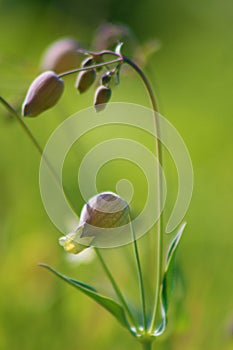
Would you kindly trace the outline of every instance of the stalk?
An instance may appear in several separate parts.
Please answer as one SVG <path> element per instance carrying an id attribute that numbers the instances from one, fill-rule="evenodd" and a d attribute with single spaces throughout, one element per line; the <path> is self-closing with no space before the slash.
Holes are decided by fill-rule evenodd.
<path id="1" fill-rule="evenodd" d="M 80 72 L 85 70 L 86 71 L 94 69 L 100 67 L 106 66 L 108 65 L 122 62 L 124 60 L 119 56 L 117 55 L 118 58 L 114 60 L 106 61 L 102 63 L 92 65 L 85 67 L 83 67 L 72 70 L 59 74 L 58 77 L 60 78 L 76 73 Z"/>
<path id="2" fill-rule="evenodd" d="M 61 184 L 60 179 L 58 175 L 54 169 L 48 158 L 44 155 L 43 150 L 39 143 L 34 136 L 30 130 L 23 121 L 20 116 L 17 112 L 4 98 L 0 96 L 0 101 L 4 106 L 12 115 L 17 121 L 23 130 L 27 135 L 31 141 L 35 148 L 36 148 L 40 155 L 45 161 L 59 187 L 61 187 Z M 64 192 L 69 203 L 75 212 L 75 208 L 73 204 L 68 195 L 67 191 L 64 186 Z"/>
<path id="3" fill-rule="evenodd" d="M 29 137 L 31 141 L 34 145 L 40 154 L 41 155 L 43 154 L 43 150 L 42 148 L 36 139 L 28 128 L 22 120 L 18 113 L 17 112 L 4 98 L 0 96 L 0 101 L 9 112 L 15 117 L 17 121 Z"/>
<path id="4" fill-rule="evenodd" d="M 142 349 L 145 350 L 151 350 L 152 348 L 152 342 L 143 342 L 142 345 Z"/>
<path id="5" fill-rule="evenodd" d="M 158 229 L 157 259 L 157 268 L 156 285 L 155 292 L 154 305 L 151 323 L 149 332 L 153 332 L 155 326 L 156 320 L 156 316 L 158 308 L 159 308 L 160 294 L 162 280 L 163 264 L 163 241 L 162 237 L 163 227 L 163 219 L 162 212 L 160 213 L 162 206 L 162 174 L 161 170 L 162 166 L 162 144 L 160 138 L 161 134 L 158 115 L 157 113 L 158 111 L 157 105 L 153 91 L 149 81 L 141 69 L 131 60 L 127 56 L 122 56 L 124 62 L 130 66 L 138 73 L 144 84 L 148 93 L 154 113 L 154 126 L 156 134 L 155 148 L 158 161 L 161 167 L 158 167 L 157 181 L 158 203 L 158 210 L 160 214 L 157 225 Z"/>
<path id="6" fill-rule="evenodd" d="M 139 286 L 141 297 L 142 309 L 143 321 L 144 331 L 148 330 L 147 329 L 146 309 L 145 295 L 143 279 L 142 275 L 142 271 L 141 266 L 139 254 L 135 232 L 133 226 L 131 222 L 131 220 L 129 220 L 130 225 L 133 235 L 133 242 L 135 255 L 138 272 Z"/>
<path id="7" fill-rule="evenodd" d="M 98 257 L 103 268 L 110 281 L 115 292 L 125 309 L 133 326 L 134 326 L 137 332 L 138 328 L 138 327 L 135 320 L 133 315 L 126 302 L 123 295 L 120 290 L 120 289 L 117 284 L 107 265 L 98 248 L 94 248 L 95 251 L 97 256 Z"/>

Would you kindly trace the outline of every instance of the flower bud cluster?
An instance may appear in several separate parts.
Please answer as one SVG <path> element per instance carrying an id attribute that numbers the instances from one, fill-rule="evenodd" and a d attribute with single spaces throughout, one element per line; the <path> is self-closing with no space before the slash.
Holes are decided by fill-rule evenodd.
<path id="1" fill-rule="evenodd" d="M 110 86 L 114 80 L 118 83 L 118 77 L 121 63 L 110 69 L 107 65 L 108 62 L 104 61 L 104 51 L 99 53 L 87 52 L 88 56 L 81 62 L 81 69 L 76 69 L 61 73 L 59 76 L 55 71 L 59 72 L 62 68 L 60 67 L 68 67 L 69 62 L 71 64 L 70 55 L 75 53 L 75 47 L 79 44 L 69 39 L 65 39 L 55 43 L 48 51 L 44 58 L 53 57 L 52 52 L 56 53 L 54 57 L 55 61 L 62 63 L 59 68 L 50 60 L 47 59 L 47 67 L 52 67 L 55 69 L 46 71 L 38 76 L 32 83 L 29 88 L 22 107 L 22 115 L 25 116 L 35 117 L 44 111 L 54 106 L 60 98 L 64 89 L 64 83 L 61 77 L 79 71 L 75 85 L 80 94 L 85 92 L 94 84 L 97 79 L 98 72 L 100 76 L 99 82 L 94 95 L 94 106 L 97 112 L 101 111 L 105 108 L 111 97 L 112 91 Z M 115 54 L 119 55 L 116 50 Z M 104 72 L 100 72 L 104 69 Z"/>
<path id="2" fill-rule="evenodd" d="M 113 70 L 109 70 L 102 75 L 100 79 L 100 84 L 97 88 L 95 92 L 94 99 L 94 106 L 97 112 L 101 111 L 105 108 L 111 97 L 112 91 L 109 85 L 116 71 L 114 68 Z M 81 71 L 78 75 L 75 86 L 81 94 L 82 93 L 86 92 L 94 83 L 97 77 L 97 73 L 103 69 L 97 66 L 96 68 L 85 70 L 87 71 Z M 91 55 L 86 58 L 82 63 L 83 68 L 95 65 L 103 62 L 103 59 L 101 55 Z"/>

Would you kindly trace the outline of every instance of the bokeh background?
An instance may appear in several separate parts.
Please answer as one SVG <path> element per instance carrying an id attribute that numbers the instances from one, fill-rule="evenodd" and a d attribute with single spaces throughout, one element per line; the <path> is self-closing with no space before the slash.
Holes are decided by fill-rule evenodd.
<path id="1" fill-rule="evenodd" d="M 22 101 L 27 88 L 38 72 L 38 67 L 44 48 L 59 37 L 71 36 L 90 46 L 96 27 L 107 21 L 125 24 L 131 28 L 141 44 L 155 38 L 160 47 L 149 59 L 146 70 L 156 90 L 161 111 L 177 128 L 187 144 L 193 163 L 195 175 L 195 184 L 192 202 L 186 217 L 188 224 L 177 258 L 185 288 L 180 294 L 176 313 L 171 311 L 171 321 L 166 335 L 153 346 L 157 349 L 222 350 L 233 349 L 233 296 L 232 179 L 232 149 L 233 105 L 232 92 L 233 70 L 233 3 L 229 0 L 184 1 L 126 0 L 122 3 L 114 0 L 84 1 L 8 1 L 0 0 L 0 94 L 15 105 Z M 97 260 L 80 262 L 69 261 L 57 241 L 60 234 L 52 224 L 46 214 L 41 201 L 38 180 L 39 156 L 15 120 L 0 106 L 0 295 L 0 350 L 35 349 L 109 349 L 140 348 L 121 326 L 100 307 L 38 266 L 38 262 L 42 261 L 50 264 L 63 272 L 111 292 Z M 57 106 L 36 119 L 26 120 L 28 126 L 43 145 L 56 126 L 66 117 L 92 103 L 93 89 L 80 99 L 73 87 L 73 78 L 68 78 L 65 94 Z M 127 250 L 106 252 L 106 257 L 126 294 L 134 295 L 136 275 L 128 268 Z M 148 105 L 148 101 L 138 77 L 132 74 L 126 80 L 122 77 L 121 86 L 115 89 L 112 100 L 133 102 Z M 67 171 L 63 176 L 79 211 L 83 203 L 81 197 L 73 190 L 76 173 Z M 98 181 L 99 190 L 114 189 L 114 178 L 109 179 L 112 170 L 107 170 L 106 175 Z M 176 178 L 174 166 L 167 161 L 167 168 L 171 170 L 170 178 L 171 198 L 175 194 Z M 144 264 L 144 272 L 148 280 L 152 279 L 153 268 Z M 88 144 L 88 139 L 83 141 L 81 149 L 83 155 Z M 115 178 L 121 166 L 112 164 Z M 140 188 L 140 175 L 134 184 Z"/>

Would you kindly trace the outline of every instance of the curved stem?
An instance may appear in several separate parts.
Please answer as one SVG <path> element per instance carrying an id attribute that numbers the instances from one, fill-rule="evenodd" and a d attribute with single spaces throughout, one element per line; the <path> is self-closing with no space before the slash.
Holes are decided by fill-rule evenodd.
<path id="1" fill-rule="evenodd" d="M 125 309 L 132 323 L 136 330 L 137 332 L 138 328 L 138 327 L 134 318 L 134 317 L 131 312 L 115 280 L 106 264 L 104 259 L 101 254 L 98 248 L 94 248 L 95 251 L 97 256 L 99 259 L 104 270 L 110 281 L 115 292 Z"/>
<path id="2" fill-rule="evenodd" d="M 29 137 L 34 145 L 41 155 L 43 154 L 43 150 L 42 148 L 37 141 L 31 132 L 22 120 L 19 115 L 16 111 L 4 98 L 0 96 L 0 101 L 11 114 L 15 117 L 17 121 Z"/>
<path id="3" fill-rule="evenodd" d="M 163 241 L 162 237 L 163 227 L 163 216 L 161 211 L 162 207 L 162 195 L 163 191 L 162 182 L 162 151 L 161 134 L 159 121 L 157 104 L 155 98 L 152 88 L 147 78 L 140 68 L 132 61 L 126 56 L 122 56 L 124 62 L 131 66 L 140 76 L 147 90 L 152 106 L 154 113 L 154 125 L 156 136 L 156 152 L 158 161 L 160 165 L 158 168 L 157 181 L 158 203 L 158 212 L 160 213 L 157 224 L 158 230 L 157 260 L 157 268 L 156 285 L 155 294 L 154 305 L 151 323 L 150 328 L 151 333 L 155 326 L 156 321 L 156 317 L 157 311 L 159 307 L 160 297 L 160 293 L 162 280 L 163 260 Z"/>
<path id="4" fill-rule="evenodd" d="M 139 254 L 136 237 L 135 233 L 131 220 L 129 220 L 130 225 L 133 235 L 133 242 L 135 255 L 138 272 L 139 286 L 141 297 L 142 308 L 143 322 L 144 329 L 146 332 L 147 328 L 146 309 L 145 294 L 144 285 L 143 281 L 142 272 Z"/>

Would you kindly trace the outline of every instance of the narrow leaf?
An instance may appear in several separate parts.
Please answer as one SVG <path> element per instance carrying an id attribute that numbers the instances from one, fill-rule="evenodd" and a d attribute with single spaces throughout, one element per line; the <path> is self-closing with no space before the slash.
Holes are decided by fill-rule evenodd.
<path id="1" fill-rule="evenodd" d="M 172 241 L 170 245 L 167 253 L 166 264 L 166 270 L 168 269 L 171 262 L 173 258 L 173 256 L 177 248 L 182 235 L 187 223 L 185 222 L 183 223 L 182 223 L 176 235 Z"/>
<path id="2" fill-rule="evenodd" d="M 168 306 L 171 294 L 174 284 L 174 271 L 175 267 L 174 265 L 175 257 L 175 253 L 176 251 L 185 227 L 186 226 L 186 222 L 180 226 L 180 227 L 176 235 L 169 246 L 167 254 L 165 271 L 162 284 L 161 293 L 161 298 L 162 306 L 165 312 L 165 316 L 166 316 L 168 308 Z"/>
<path id="3" fill-rule="evenodd" d="M 93 287 L 89 285 L 87 285 L 87 284 L 80 281 L 78 281 L 72 278 L 67 277 L 67 278 L 70 282 L 71 283 L 75 284 L 76 285 L 81 288 L 85 288 L 91 290 L 89 291 L 96 292 L 97 294 L 97 290 Z"/>
<path id="4" fill-rule="evenodd" d="M 57 271 L 50 266 L 46 264 L 40 264 L 40 266 L 44 267 L 66 282 L 70 284 L 91 298 L 107 310 L 125 327 L 130 330 L 130 327 L 126 318 L 125 313 L 125 312 L 122 306 L 112 299 L 104 296 L 100 294 L 92 287 L 82 282 L 76 280 L 72 278 L 66 276 Z"/>

